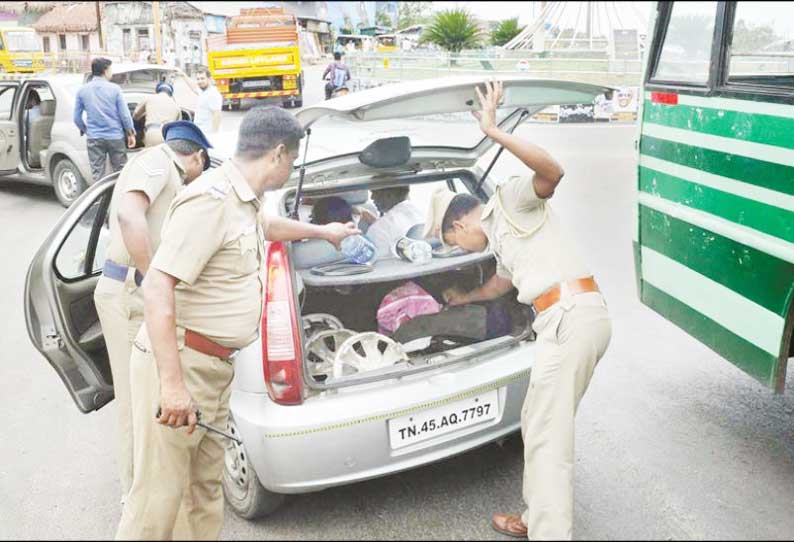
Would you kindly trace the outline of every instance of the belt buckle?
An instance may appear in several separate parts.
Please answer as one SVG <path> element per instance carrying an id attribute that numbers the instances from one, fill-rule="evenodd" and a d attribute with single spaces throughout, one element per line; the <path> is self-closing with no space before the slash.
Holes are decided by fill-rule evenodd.
<path id="1" fill-rule="evenodd" d="M 239 354 L 241 350 L 242 349 L 235 349 L 226 359 L 229 361 L 234 361 L 235 359 Z"/>

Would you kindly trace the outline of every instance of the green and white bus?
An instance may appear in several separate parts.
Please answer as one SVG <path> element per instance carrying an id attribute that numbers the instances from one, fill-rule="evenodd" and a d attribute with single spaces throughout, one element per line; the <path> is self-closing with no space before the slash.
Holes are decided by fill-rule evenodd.
<path id="1" fill-rule="evenodd" d="M 651 42 L 645 64 L 638 143 L 638 194 L 635 260 L 641 301 L 753 377 L 781 394 L 784 389 L 787 361 L 794 353 L 794 122 L 794 2 L 737 2 L 658 2 L 653 12 Z"/>

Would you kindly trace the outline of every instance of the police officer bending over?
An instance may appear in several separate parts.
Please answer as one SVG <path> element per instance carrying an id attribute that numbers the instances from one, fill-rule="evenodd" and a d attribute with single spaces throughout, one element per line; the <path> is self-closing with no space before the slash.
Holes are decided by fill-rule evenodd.
<path id="1" fill-rule="evenodd" d="M 264 192 L 281 188 L 290 177 L 304 131 L 293 115 L 278 107 L 260 107 L 248 111 L 241 123 L 235 156 L 218 168 L 211 170 L 180 192 L 171 205 L 162 232 L 162 240 L 144 281 L 145 324 L 135 339 L 130 369 L 135 447 L 135 469 L 132 489 L 117 532 L 117 539 L 157 539 L 186 538 L 217 539 L 223 522 L 222 474 L 225 443 L 220 436 L 196 428 L 196 409 L 200 409 L 202 421 L 214 427 L 226 427 L 235 353 L 257 339 L 263 306 L 264 241 L 288 241 L 309 238 L 322 238 L 337 246 L 349 235 L 359 233 L 353 224 L 334 223 L 320 226 L 264 215 L 260 209 Z M 181 506 L 186 521 L 185 532 L 175 532 L 175 521 Z M 154 419 L 159 405 L 160 419 Z"/>
<path id="2" fill-rule="evenodd" d="M 129 364 L 133 340 L 143 322 L 143 298 L 140 283 L 160 242 L 160 231 L 169 205 L 181 187 L 198 177 L 209 165 L 206 149 L 211 146 L 198 128 L 190 122 L 178 121 L 164 126 L 166 143 L 140 152 L 125 165 L 115 185 L 110 206 L 110 237 L 106 262 L 94 293 L 94 298 L 108 351 L 117 406 L 117 462 L 119 470 L 123 501 L 131 486 L 133 473 L 133 440 L 130 395 Z"/>
<path id="3" fill-rule="evenodd" d="M 470 292 L 451 294 L 449 304 L 459 305 L 499 298 L 516 287 L 519 301 L 532 306 L 536 314 L 533 327 L 537 334 L 537 346 L 521 420 L 525 451 L 523 494 L 527 508 L 522 516 L 498 513 L 492 517 L 493 528 L 506 535 L 534 540 L 569 540 L 572 536 L 574 447 L 574 415 L 589 383 L 596 365 L 604 354 L 611 337 L 611 325 L 605 302 L 576 247 L 561 227 L 548 202 L 563 176 L 563 169 L 545 150 L 516 136 L 505 133 L 496 125 L 496 110 L 502 95 L 502 83 L 487 84 L 485 95 L 475 88 L 482 110 L 475 114 L 484 133 L 520 159 L 534 174 L 514 176 L 500 185 L 485 206 L 474 196 L 439 190 L 433 196 L 427 234 L 439 236 L 445 243 L 473 251 L 492 250 L 497 260 L 497 273 L 482 286 Z"/>

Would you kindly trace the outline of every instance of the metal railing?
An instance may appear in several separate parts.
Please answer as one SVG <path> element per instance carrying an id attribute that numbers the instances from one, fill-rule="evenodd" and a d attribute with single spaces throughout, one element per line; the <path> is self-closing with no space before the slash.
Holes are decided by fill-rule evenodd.
<path id="1" fill-rule="evenodd" d="M 540 78 L 571 80 L 614 86 L 638 86 L 641 80 L 642 61 L 603 58 L 580 58 L 563 56 L 541 57 L 517 51 L 504 52 L 500 51 L 485 54 L 481 51 L 457 54 L 435 51 L 412 51 L 389 53 L 354 53 L 345 58 L 350 67 L 353 77 L 363 87 L 374 86 L 391 82 L 461 75 L 476 75 L 491 74 L 495 76 L 522 74 Z"/>

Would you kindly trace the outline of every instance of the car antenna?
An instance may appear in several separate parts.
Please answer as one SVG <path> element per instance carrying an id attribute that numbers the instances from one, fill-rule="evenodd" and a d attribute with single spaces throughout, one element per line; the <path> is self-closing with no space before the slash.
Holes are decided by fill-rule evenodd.
<path id="1" fill-rule="evenodd" d="M 299 220 L 299 214 L 298 210 L 302 197 L 302 192 L 305 175 L 306 164 L 308 153 L 308 148 L 311 132 L 311 128 L 306 128 L 306 139 L 303 158 L 299 174 L 299 179 L 296 191 L 294 206 L 289 218 L 296 220 Z"/>
<path id="2" fill-rule="evenodd" d="M 504 150 L 504 146 L 501 146 L 497 152 L 494 158 L 489 165 L 482 177 L 479 181 L 476 187 L 476 192 L 480 191 L 485 179 L 486 179 L 496 162 L 499 158 L 501 154 Z M 519 117 L 517 121 L 509 131 L 511 135 L 517 127 L 529 113 L 527 109 L 523 108 Z"/>

